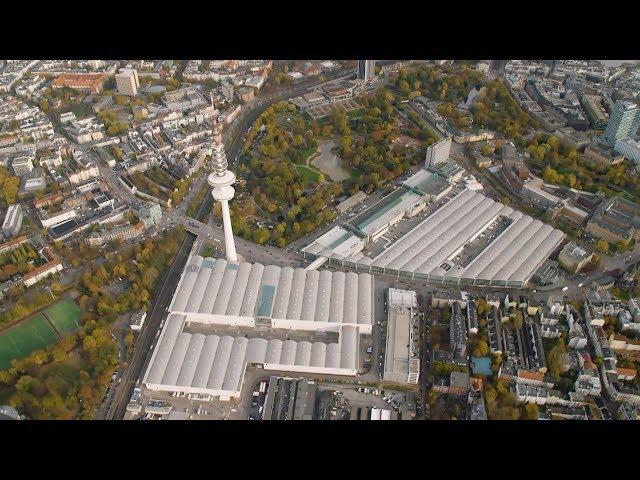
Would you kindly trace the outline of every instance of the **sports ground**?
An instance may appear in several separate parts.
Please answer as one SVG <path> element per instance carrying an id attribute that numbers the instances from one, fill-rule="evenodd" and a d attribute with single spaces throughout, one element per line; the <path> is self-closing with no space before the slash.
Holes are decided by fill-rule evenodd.
<path id="1" fill-rule="evenodd" d="M 29 355 L 33 350 L 41 349 L 58 340 L 58 336 L 43 314 L 38 314 L 0 336 L 0 370 L 5 370 L 11 366 L 10 360 L 14 358 L 20 358 Z"/>
<path id="2" fill-rule="evenodd" d="M 63 335 L 66 333 L 74 331 L 78 327 L 78 323 L 80 315 L 80 310 L 76 303 L 70 299 L 64 299 L 54 304 L 45 311 L 46 314 L 60 334 Z"/>
<path id="3" fill-rule="evenodd" d="M 68 298 L 50 306 L 45 311 L 30 318 L 0 335 L 0 370 L 4 370 L 10 367 L 12 359 L 25 357 L 35 350 L 42 349 L 55 342 L 64 334 L 75 330 L 78 326 L 80 311 L 76 303 Z"/>

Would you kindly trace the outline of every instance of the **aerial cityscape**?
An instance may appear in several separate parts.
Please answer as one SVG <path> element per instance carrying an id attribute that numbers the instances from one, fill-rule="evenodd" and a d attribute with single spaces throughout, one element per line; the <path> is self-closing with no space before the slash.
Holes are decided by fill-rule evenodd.
<path id="1" fill-rule="evenodd" d="M 0 60 L 0 420 L 638 420 L 640 407 L 640 61 L 599 60 Z"/>

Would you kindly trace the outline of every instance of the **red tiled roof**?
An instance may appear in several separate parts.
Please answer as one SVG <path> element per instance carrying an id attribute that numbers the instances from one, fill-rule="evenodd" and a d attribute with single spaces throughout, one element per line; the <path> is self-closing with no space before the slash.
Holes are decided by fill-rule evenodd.
<path id="1" fill-rule="evenodd" d="M 27 241 L 27 237 L 24 235 L 22 235 L 2 244 L 0 244 L 0 252 L 6 250 L 6 249 L 10 249 L 18 245 Z"/>
<path id="2" fill-rule="evenodd" d="M 57 259 L 42 265 L 27 273 L 22 277 L 22 281 L 27 280 L 36 276 L 57 266 L 57 265 L 61 265 L 61 262 Z"/>
<path id="3" fill-rule="evenodd" d="M 616 370 L 619 375 L 626 376 L 634 377 L 637 373 L 638 372 L 634 369 L 618 367 Z"/>
<path id="4" fill-rule="evenodd" d="M 531 380 L 539 381 L 543 381 L 544 377 L 544 374 L 539 372 L 534 372 L 526 370 L 518 370 L 518 377 L 521 378 Z"/>

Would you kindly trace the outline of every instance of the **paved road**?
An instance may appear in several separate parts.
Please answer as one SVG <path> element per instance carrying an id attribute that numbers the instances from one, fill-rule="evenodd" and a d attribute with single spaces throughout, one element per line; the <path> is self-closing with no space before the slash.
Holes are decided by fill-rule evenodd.
<path id="1" fill-rule="evenodd" d="M 150 351 L 156 338 L 156 333 L 160 330 L 161 324 L 176 287 L 195 238 L 193 234 L 187 234 L 162 283 L 154 296 L 155 300 L 152 310 L 144 324 L 137 340 L 133 356 L 126 369 L 118 386 L 106 416 L 107 419 L 123 419 L 127 405 L 135 385 L 142 375 L 147 362 L 150 358 Z"/>

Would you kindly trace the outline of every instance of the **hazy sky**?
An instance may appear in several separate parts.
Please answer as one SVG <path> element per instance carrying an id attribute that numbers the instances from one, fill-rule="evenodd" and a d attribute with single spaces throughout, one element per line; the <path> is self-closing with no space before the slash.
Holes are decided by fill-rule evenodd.
<path id="1" fill-rule="evenodd" d="M 612 66 L 618 66 L 622 64 L 627 62 L 634 63 L 638 62 L 638 60 L 600 60 L 607 65 Z"/>

